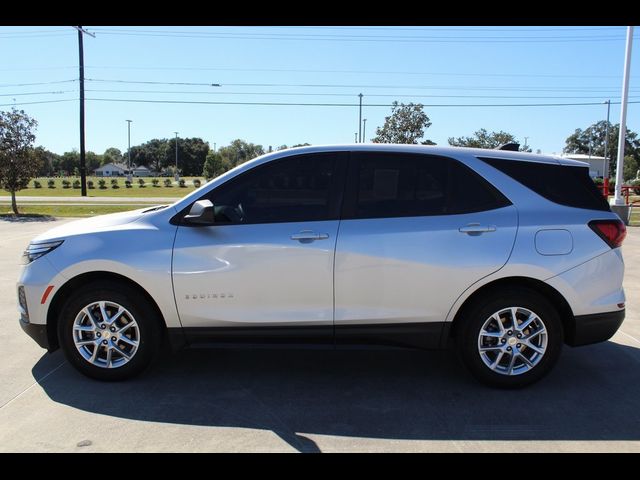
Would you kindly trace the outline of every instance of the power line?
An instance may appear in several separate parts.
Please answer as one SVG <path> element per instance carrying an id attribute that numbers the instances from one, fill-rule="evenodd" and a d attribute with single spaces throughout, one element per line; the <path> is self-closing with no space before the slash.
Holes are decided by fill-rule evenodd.
<path id="1" fill-rule="evenodd" d="M 0 97 L 7 96 L 20 96 L 39 95 L 52 94 L 56 94 L 75 93 L 75 90 L 66 90 L 64 91 L 60 91 L 38 92 L 34 92 L 12 93 L 8 93 L 0 94 Z"/>
<path id="2" fill-rule="evenodd" d="M 12 84 L 0 84 L 0 88 L 3 87 L 10 87 L 27 86 L 46 85 L 53 84 L 70 83 L 75 82 L 78 80 L 76 79 L 72 79 L 68 80 L 55 81 L 43 82 L 26 83 Z"/>
<path id="3" fill-rule="evenodd" d="M 72 99 L 68 99 L 50 100 L 42 101 L 26 102 L 14 103 L 0 104 L 0 107 L 9 106 L 29 105 L 40 104 L 56 103 L 73 101 L 77 101 L 77 97 Z"/>
<path id="4" fill-rule="evenodd" d="M 124 32 L 106 31 L 102 30 L 101 35 L 162 37 L 169 38 L 231 39 L 238 40 L 256 40 L 313 41 L 393 43 L 451 43 L 455 44 L 468 43 L 574 43 L 618 41 L 624 38 L 618 35 L 600 36 L 590 35 L 582 37 L 550 37 L 542 38 L 537 36 L 527 37 L 430 37 L 410 37 L 406 38 L 386 36 L 371 38 L 342 36 L 335 38 L 327 36 L 304 36 L 300 34 L 293 36 L 285 36 L 285 34 L 222 34 L 218 33 L 214 34 L 175 33 Z"/>
<path id="5" fill-rule="evenodd" d="M 319 92 L 306 93 L 294 92 L 257 92 L 213 91 L 192 91 L 158 90 L 133 90 L 111 89 L 87 89 L 86 92 L 117 93 L 170 94 L 191 95 L 243 95 L 248 96 L 252 95 L 261 96 L 317 96 L 340 97 L 353 97 L 354 95 L 350 93 L 341 93 Z M 520 96 L 498 95 L 431 95 L 408 93 L 399 93 L 395 94 L 368 94 L 367 97 L 400 97 L 423 98 L 477 98 L 498 99 L 502 98 L 509 99 L 600 99 L 603 95 L 591 96 L 560 96 L 534 95 Z M 611 98 L 620 98 L 614 96 Z"/>
<path id="6" fill-rule="evenodd" d="M 214 84 L 207 82 L 173 82 L 151 81 L 142 81 L 115 79 L 91 79 L 87 78 L 86 81 L 109 83 L 140 84 L 163 85 L 209 86 L 219 86 L 224 87 L 229 86 L 252 87 L 293 87 L 316 88 L 352 88 L 356 89 L 373 88 L 399 89 L 406 88 L 444 90 L 481 90 L 504 91 L 510 90 L 517 91 L 554 91 L 585 92 L 604 91 L 608 92 L 616 89 L 618 87 L 583 87 L 579 88 L 571 87 L 520 87 L 498 86 L 471 86 L 449 85 L 444 86 L 434 85 L 383 85 L 333 84 L 307 84 L 285 83 L 234 83 Z"/>
<path id="7" fill-rule="evenodd" d="M 97 98 L 88 98 L 85 100 L 94 101 L 137 103 L 180 104 L 200 104 L 223 105 L 243 105 L 266 106 L 306 106 L 341 107 L 357 107 L 360 103 L 316 103 L 266 102 L 239 102 L 217 101 L 198 101 L 176 100 L 160 100 Z M 432 108 L 433 107 L 541 107 L 564 106 L 586 106 L 601 105 L 603 102 L 577 102 L 573 103 L 556 103 L 502 104 L 423 104 L 424 107 Z M 363 104 L 363 107 L 391 107 L 393 104 Z M 630 103 L 640 103 L 640 101 L 631 101 Z M 612 102 L 612 104 L 618 104 L 621 102 Z"/>

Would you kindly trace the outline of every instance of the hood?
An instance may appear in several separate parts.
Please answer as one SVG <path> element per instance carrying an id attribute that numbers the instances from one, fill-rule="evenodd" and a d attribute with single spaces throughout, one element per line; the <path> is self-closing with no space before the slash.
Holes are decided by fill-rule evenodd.
<path id="1" fill-rule="evenodd" d="M 152 210 L 154 207 L 146 207 L 141 209 L 125 212 L 102 215 L 70 222 L 47 231 L 35 237 L 32 241 L 37 242 L 55 240 L 83 234 L 116 230 L 123 225 L 131 223 L 144 216 L 146 212 Z"/>

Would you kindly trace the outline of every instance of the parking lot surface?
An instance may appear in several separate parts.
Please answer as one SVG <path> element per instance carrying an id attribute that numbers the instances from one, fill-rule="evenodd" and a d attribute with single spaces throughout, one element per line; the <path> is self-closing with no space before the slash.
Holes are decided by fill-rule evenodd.
<path id="1" fill-rule="evenodd" d="M 478 384 L 461 366 L 452 352 L 381 350 L 186 350 L 163 360 L 143 376 L 128 382 L 102 383 L 85 378 L 69 366 L 60 351 L 48 355 L 21 331 L 17 318 L 15 283 L 18 277 L 20 254 L 32 237 L 67 220 L 13 222 L 0 219 L 0 452 L 81 452 L 396 452 L 493 452 L 640 451 L 640 249 L 640 228 L 631 228 L 623 247 L 626 265 L 627 317 L 619 332 L 607 343 L 573 349 L 566 347 L 556 368 L 547 378 L 527 389 L 516 391 L 493 390 Z"/>

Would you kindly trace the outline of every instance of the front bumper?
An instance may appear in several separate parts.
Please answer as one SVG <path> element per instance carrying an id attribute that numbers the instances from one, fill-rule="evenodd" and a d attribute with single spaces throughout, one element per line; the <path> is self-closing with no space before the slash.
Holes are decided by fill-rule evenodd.
<path id="1" fill-rule="evenodd" d="M 41 347 L 48 350 L 50 349 L 49 341 L 48 338 L 47 325 L 35 324 L 24 321 L 21 317 L 20 321 L 20 325 L 24 332 L 28 335 Z"/>
<path id="2" fill-rule="evenodd" d="M 574 321 L 569 323 L 566 327 L 565 336 L 565 342 L 571 346 L 581 346 L 606 341 L 614 335 L 621 325 L 625 316 L 625 308 L 618 311 L 586 315 L 575 316 Z"/>

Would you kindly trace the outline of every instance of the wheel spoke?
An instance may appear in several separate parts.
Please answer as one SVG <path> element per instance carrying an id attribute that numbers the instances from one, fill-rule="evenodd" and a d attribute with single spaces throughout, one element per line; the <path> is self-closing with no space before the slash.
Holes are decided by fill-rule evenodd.
<path id="1" fill-rule="evenodd" d="M 537 317 L 532 311 L 531 313 L 527 319 L 522 324 L 517 327 L 516 326 L 517 330 L 522 331 L 526 329 Z"/>
<path id="2" fill-rule="evenodd" d="M 495 370 L 495 369 L 499 364 L 503 357 L 505 353 L 503 349 L 498 355 L 494 361 L 491 365 L 491 368 Z"/>
<path id="3" fill-rule="evenodd" d="M 531 368 L 535 367 L 534 366 L 534 364 L 524 355 L 520 353 L 517 355 Z"/>
<path id="4" fill-rule="evenodd" d="M 491 351 L 501 350 L 504 348 L 500 345 L 496 345 L 494 346 L 484 346 L 480 347 L 480 351 L 482 352 Z"/>
<path id="5" fill-rule="evenodd" d="M 99 302 L 99 306 L 103 322 L 109 322 L 109 317 L 106 310 L 106 304 L 103 300 L 103 302 Z"/>
<path id="6" fill-rule="evenodd" d="M 94 324 L 95 328 L 99 328 L 99 322 L 94 317 L 87 306 L 82 311 L 90 320 L 93 324 Z"/>
<path id="7" fill-rule="evenodd" d="M 537 353 L 542 354 L 544 353 L 544 349 L 541 348 L 535 345 L 534 345 L 528 341 L 524 340 L 523 343 L 525 346 L 531 349 Z"/>
<path id="8" fill-rule="evenodd" d="M 113 348 L 109 346 L 110 347 L 107 347 L 106 366 L 106 368 L 111 368 L 112 354 L 112 352 Z"/>
<path id="9" fill-rule="evenodd" d="M 114 344 L 113 349 L 117 351 L 116 352 L 123 356 L 123 357 L 128 360 L 132 357 L 128 354 L 118 346 Z"/>
<path id="10" fill-rule="evenodd" d="M 95 363 L 100 349 L 100 344 L 96 344 L 90 360 L 91 363 Z"/>
<path id="11" fill-rule="evenodd" d="M 511 375 L 514 367 L 517 355 L 515 352 L 512 352 L 507 371 L 507 375 Z"/>
<path id="12" fill-rule="evenodd" d="M 504 334 L 505 330 L 504 326 L 500 317 L 497 312 L 490 318 L 493 318 L 497 324 L 500 330 L 501 334 Z"/>
<path id="13" fill-rule="evenodd" d="M 108 321 L 107 323 L 110 325 L 117 321 L 122 315 L 125 311 L 125 309 L 121 307 L 120 308 L 117 313 L 112 316 Z"/>
<path id="14" fill-rule="evenodd" d="M 512 326 L 515 330 L 516 329 L 518 328 L 517 313 L 518 308 L 517 307 L 513 307 L 510 309 L 512 320 Z"/>
<path id="15" fill-rule="evenodd" d="M 485 330 L 480 333 L 481 338 L 482 337 L 500 338 L 504 335 L 502 333 L 498 332 L 490 332 Z"/>
<path id="16" fill-rule="evenodd" d="M 79 331 L 92 332 L 96 329 L 94 327 L 82 325 L 74 325 L 74 330 Z"/>
<path id="17" fill-rule="evenodd" d="M 120 328 L 121 329 L 116 330 L 116 332 L 121 334 L 128 329 L 133 325 L 133 323 L 129 323 Z"/>
<path id="18" fill-rule="evenodd" d="M 138 342 L 134 340 L 132 340 L 125 336 L 121 336 L 119 339 L 119 340 L 129 344 L 130 345 L 136 347 L 138 346 Z"/>
<path id="19" fill-rule="evenodd" d="M 546 333 L 546 329 L 543 327 L 539 328 L 541 329 L 535 331 L 535 332 L 530 333 L 527 337 L 525 337 L 526 340 L 530 340 L 538 336 L 543 333 Z"/>
<path id="20" fill-rule="evenodd" d="M 96 345 L 96 340 L 92 339 L 90 340 L 80 340 L 75 342 L 76 346 L 95 345 Z"/>

